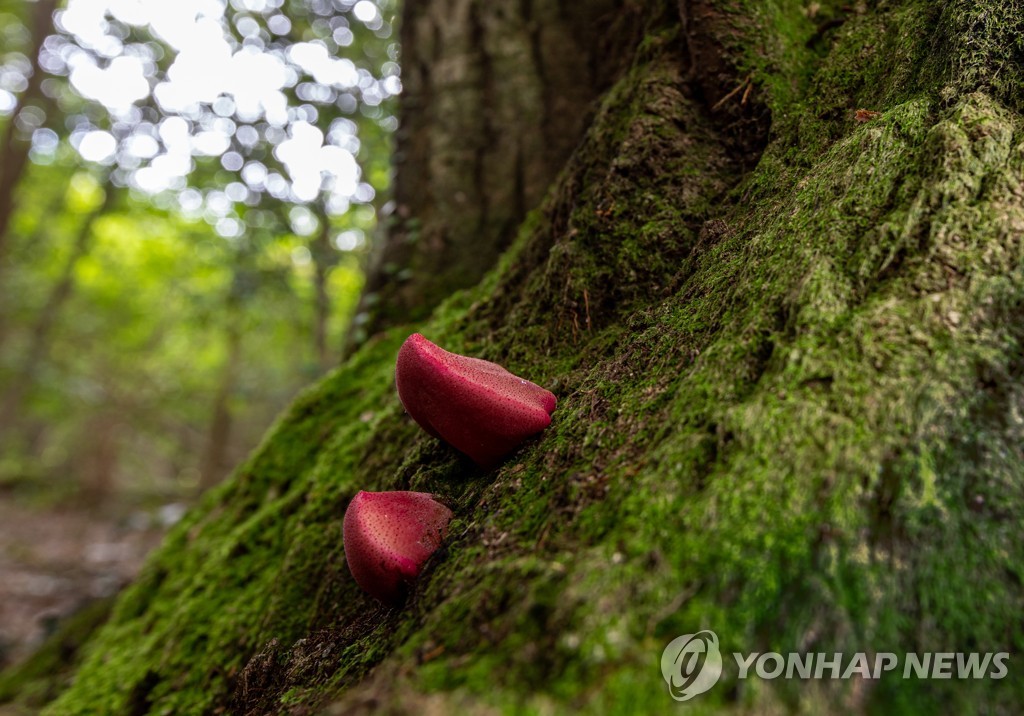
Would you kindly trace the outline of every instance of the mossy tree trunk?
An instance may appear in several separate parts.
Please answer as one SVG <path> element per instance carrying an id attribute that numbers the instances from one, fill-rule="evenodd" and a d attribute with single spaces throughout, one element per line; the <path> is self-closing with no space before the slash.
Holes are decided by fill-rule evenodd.
<path id="1" fill-rule="evenodd" d="M 382 333 L 296 402 L 253 456 L 176 528 L 90 644 L 73 685 L 53 704 L 51 713 L 259 713 L 327 707 L 346 714 L 384 705 L 398 711 L 663 713 L 674 707 L 657 666 L 663 646 L 680 634 L 713 628 L 726 652 L 1022 652 L 1024 463 L 1024 7 L 1001 0 L 830 2 L 696 1 L 624 5 L 644 22 L 627 68 L 601 99 L 573 153 L 494 270 L 472 289 L 456 293 L 421 321 Z M 420 430 L 404 414 L 393 390 L 393 362 L 401 341 L 414 329 L 452 350 L 493 360 L 555 391 L 560 400 L 551 428 L 502 466 L 484 473 Z M 699 699 L 704 710 L 838 712 L 1017 712 L 1024 703 L 1024 681 L 1003 680 L 741 680 L 729 657 L 721 683 Z M 340 527 L 347 502 L 359 489 L 414 489 L 438 494 L 457 514 L 449 537 L 402 608 L 385 610 L 359 591 L 346 569 Z M 479 17 L 504 4 L 454 5 L 430 56 L 412 24 L 405 29 L 408 96 L 437 123 L 473 82 L 421 84 L 447 65 L 444 53 L 502 36 Z M 453 173 L 442 200 L 466 193 L 470 227 L 481 223 L 477 195 L 496 174 Z M 407 136 L 398 174 L 459 155 L 444 143 L 413 151 Z M 446 208 L 401 198 L 427 229 Z M 513 117 L 495 115 L 490 126 L 523 137 Z M 487 21 L 520 23 L 524 13 L 510 10 Z M 430 130 L 455 136 L 470 118 Z M 506 70 L 493 61 L 489 80 L 498 88 Z M 445 4 L 420 3 L 425 16 Z"/>

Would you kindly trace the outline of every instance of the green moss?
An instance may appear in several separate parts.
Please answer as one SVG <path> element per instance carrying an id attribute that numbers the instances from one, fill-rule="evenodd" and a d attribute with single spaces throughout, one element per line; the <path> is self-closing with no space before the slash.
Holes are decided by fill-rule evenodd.
<path id="1" fill-rule="evenodd" d="M 90 647 L 90 660 L 76 675 L 75 690 L 87 696 L 78 703 L 73 698 L 53 706 L 57 713 L 115 713 L 153 709 L 187 713 L 210 709 L 223 702 L 249 657 L 273 637 L 291 644 L 328 611 L 344 609 L 336 600 L 342 562 L 340 522 L 349 481 L 376 425 L 395 409 L 385 397 L 391 387 L 391 360 L 400 341 L 394 336 L 374 342 L 317 388 L 300 397 L 269 438 L 228 484 L 217 490 L 175 530 L 149 562 L 143 574 L 119 601 L 110 624 Z M 380 476 L 362 474 L 359 487 L 372 487 Z"/>
<path id="2" fill-rule="evenodd" d="M 336 698 L 341 712 L 368 699 L 411 712 L 429 707 L 463 713 L 656 712 L 672 707 L 657 665 L 663 646 L 677 634 L 712 627 L 727 651 L 1021 651 L 1022 476 L 1021 347 L 1024 336 L 1024 157 L 1017 41 L 1005 34 L 1024 14 L 1012 4 L 885 2 L 820 35 L 799 3 L 770 3 L 739 26 L 736 67 L 757 69 L 774 117 L 771 143 L 752 172 L 701 105 L 685 93 L 677 28 L 650 34 L 631 72 L 609 93 L 588 135 L 544 205 L 531 215 L 502 264 L 477 288 L 454 295 L 419 329 L 451 349 L 487 357 L 554 389 L 561 399 L 550 428 L 496 471 L 484 473 L 416 429 L 402 413 L 392 387 L 393 358 L 409 327 L 378 339 L 296 403 L 249 462 L 171 535 L 89 648 L 86 662 L 51 714 L 314 708 Z M 344 506 L 357 489 L 410 489 L 435 491 L 453 506 L 458 520 L 403 610 L 381 610 L 357 590 L 345 568 L 339 528 Z M 723 683 L 701 698 L 694 711 L 1014 711 L 1024 700 L 1021 681 L 740 682 L 728 659 Z M 852 117 L 858 107 L 882 113 L 864 124 Z"/>

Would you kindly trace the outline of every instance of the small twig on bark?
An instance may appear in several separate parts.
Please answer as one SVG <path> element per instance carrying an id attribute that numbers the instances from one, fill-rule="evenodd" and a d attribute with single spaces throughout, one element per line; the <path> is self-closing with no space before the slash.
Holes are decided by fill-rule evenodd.
<path id="1" fill-rule="evenodd" d="M 748 75 L 741 83 L 712 106 L 711 110 L 712 112 L 716 111 L 745 88 L 749 88 L 752 84 L 752 75 Z"/>
<path id="2" fill-rule="evenodd" d="M 861 124 L 872 120 L 882 115 L 882 113 L 878 111 L 863 109 L 857 109 L 855 112 L 854 119 Z"/>

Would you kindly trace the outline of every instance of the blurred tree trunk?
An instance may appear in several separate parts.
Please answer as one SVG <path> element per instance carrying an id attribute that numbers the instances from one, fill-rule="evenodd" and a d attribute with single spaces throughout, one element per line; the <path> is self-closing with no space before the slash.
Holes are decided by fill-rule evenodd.
<path id="1" fill-rule="evenodd" d="M 390 325 L 423 319 L 451 291 L 473 285 L 490 269 L 513 237 L 526 212 L 535 207 L 579 141 L 601 93 L 621 71 L 638 36 L 643 20 L 642 7 L 606 0 L 574 4 L 549 0 L 443 0 L 404 3 L 401 36 L 403 55 L 400 119 L 395 157 L 394 212 L 390 228 L 371 258 L 366 285 L 349 340 L 356 343 Z"/>
<path id="2" fill-rule="evenodd" d="M 116 411 L 105 405 L 89 418 L 84 434 L 87 442 L 81 448 L 82 464 L 79 469 L 81 494 L 89 505 L 96 506 L 104 504 L 113 492 L 119 453 L 119 433 L 121 424 Z"/>
<path id="3" fill-rule="evenodd" d="M 314 348 L 320 370 L 325 371 L 331 367 L 332 363 L 328 337 L 328 332 L 330 317 L 330 298 L 327 284 L 330 272 L 336 261 L 336 252 L 331 243 L 331 226 L 329 217 L 322 201 L 317 201 L 313 207 L 318 220 L 319 229 L 310 246 L 314 273 Z"/>
<path id="4" fill-rule="evenodd" d="M 18 117 L 31 106 L 47 113 L 53 103 L 41 92 L 44 74 L 39 65 L 39 55 L 44 41 L 54 30 L 54 13 L 59 0 L 37 0 L 31 12 L 32 45 L 30 50 L 31 74 L 26 88 L 19 98 L 16 107 L 7 120 L 0 146 L 0 263 L 2 263 L 7 250 L 10 221 L 16 207 L 15 194 L 28 159 L 30 141 L 28 137 L 19 137 Z"/>
<path id="5" fill-rule="evenodd" d="M 211 409 L 211 413 L 199 475 L 199 491 L 204 491 L 217 484 L 225 475 L 231 466 L 228 458 L 234 420 L 231 403 L 239 379 L 243 345 L 242 318 L 242 308 L 245 280 L 242 275 L 243 270 L 240 266 L 236 271 L 225 312 L 225 358 Z"/>
<path id="6" fill-rule="evenodd" d="M 109 179 L 102 185 L 103 199 L 83 220 L 72 243 L 67 258 L 55 283 L 29 331 L 28 345 L 15 378 L 0 397 L 0 438 L 8 438 L 15 424 L 27 424 L 18 417 L 24 406 L 24 401 L 36 379 L 39 369 L 48 356 L 53 332 L 58 323 L 62 310 L 74 293 L 76 265 L 89 251 L 94 233 L 93 229 L 96 221 L 110 211 L 115 204 L 120 191 Z"/>
<path id="7" fill-rule="evenodd" d="M 39 221 L 30 235 L 24 237 L 23 244 L 30 247 L 42 246 L 42 241 L 46 240 L 51 229 L 50 223 L 46 221 Z M 54 192 L 48 202 L 41 209 L 41 216 L 56 216 L 64 207 L 67 200 L 66 192 Z M 5 340 L 10 329 L 8 306 L 4 305 L 4 302 L 0 301 L 0 344 Z M 6 267 L 0 259 L 0 291 L 2 291 L 5 285 L 4 275 Z"/>

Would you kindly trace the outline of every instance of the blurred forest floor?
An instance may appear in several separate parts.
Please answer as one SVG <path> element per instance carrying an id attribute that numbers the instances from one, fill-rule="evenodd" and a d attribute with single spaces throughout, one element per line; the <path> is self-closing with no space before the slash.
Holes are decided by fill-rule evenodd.
<path id="1" fill-rule="evenodd" d="M 134 577 L 148 552 L 159 542 L 167 526 L 179 517 L 183 506 L 173 502 L 152 514 L 139 510 L 113 516 L 71 507 L 31 507 L 6 499 L 0 501 L 0 620 L 0 666 L 16 661 L 30 653 L 65 618 L 93 601 L 113 594 Z"/>

